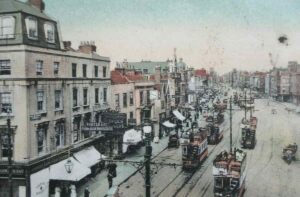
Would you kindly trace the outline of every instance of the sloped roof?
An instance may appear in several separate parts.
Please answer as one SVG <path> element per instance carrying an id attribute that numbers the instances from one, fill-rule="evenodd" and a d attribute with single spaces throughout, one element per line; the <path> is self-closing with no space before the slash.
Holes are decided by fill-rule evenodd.
<path id="1" fill-rule="evenodd" d="M 49 20 L 53 20 L 52 21 L 54 20 L 48 16 L 43 12 L 42 12 L 37 8 L 27 3 L 18 1 L 19 0 L 0 0 L 0 13 L 4 13 L 19 12 L 24 12 L 32 15 L 35 16 Z"/>
<path id="2" fill-rule="evenodd" d="M 129 82 L 125 76 L 121 73 L 118 71 L 114 71 L 116 70 L 112 71 L 111 72 L 111 78 L 112 84 L 124 84 L 129 83 Z"/>

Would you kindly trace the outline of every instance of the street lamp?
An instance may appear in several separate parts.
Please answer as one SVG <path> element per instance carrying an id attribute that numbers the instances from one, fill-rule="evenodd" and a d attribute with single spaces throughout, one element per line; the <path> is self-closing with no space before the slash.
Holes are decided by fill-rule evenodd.
<path id="1" fill-rule="evenodd" d="M 68 174 L 69 172 L 69 175 L 72 171 L 74 165 L 70 158 L 69 158 L 65 164 L 65 168 Z"/>

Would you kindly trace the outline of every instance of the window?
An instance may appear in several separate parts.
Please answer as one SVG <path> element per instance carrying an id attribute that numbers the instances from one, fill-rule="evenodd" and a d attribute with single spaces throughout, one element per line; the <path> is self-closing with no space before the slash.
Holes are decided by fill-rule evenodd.
<path id="1" fill-rule="evenodd" d="M 140 91 L 140 105 L 143 105 L 144 101 L 143 96 L 143 91 Z"/>
<path id="2" fill-rule="evenodd" d="M 10 92 L 2 92 L 4 93 L 0 93 L 0 114 L 7 113 L 12 113 L 12 97 Z"/>
<path id="3" fill-rule="evenodd" d="M 36 63 L 36 75 L 42 75 L 43 73 L 43 61 L 39 60 L 37 60 Z"/>
<path id="4" fill-rule="evenodd" d="M 107 101 L 107 88 L 103 88 L 103 102 L 106 103 Z"/>
<path id="5" fill-rule="evenodd" d="M 10 60 L 0 60 L 0 75 L 10 75 L 11 73 L 11 67 Z"/>
<path id="6" fill-rule="evenodd" d="M 38 39 L 38 34 L 37 19 L 33 17 L 27 17 L 25 20 L 27 32 L 28 38 L 33 39 Z"/>
<path id="7" fill-rule="evenodd" d="M 127 106 L 127 93 L 123 93 L 123 107 L 126 108 Z"/>
<path id="8" fill-rule="evenodd" d="M 37 130 L 37 140 L 38 150 L 38 154 L 44 153 L 46 152 L 47 142 L 47 128 L 43 126 L 39 126 Z"/>
<path id="9" fill-rule="evenodd" d="M 62 91 L 60 90 L 55 90 L 55 100 L 54 98 L 55 102 L 55 109 L 62 109 Z"/>
<path id="10" fill-rule="evenodd" d="M 12 16 L 1 16 L 0 19 L 0 39 L 5 39 L 14 38 L 15 36 L 15 18 Z"/>
<path id="11" fill-rule="evenodd" d="M 88 90 L 89 89 L 85 88 L 83 90 L 83 105 L 88 105 Z"/>
<path id="12" fill-rule="evenodd" d="M 56 123 L 55 128 L 55 141 L 56 147 L 60 147 L 64 146 L 65 132 L 65 127 L 64 122 L 58 122 L 60 123 Z"/>
<path id="13" fill-rule="evenodd" d="M 133 92 L 131 92 L 129 93 L 130 105 L 132 106 L 134 103 L 133 96 Z"/>
<path id="14" fill-rule="evenodd" d="M 103 78 L 106 78 L 106 75 L 107 69 L 105 65 L 103 68 Z"/>
<path id="15" fill-rule="evenodd" d="M 85 64 L 83 64 L 82 70 L 83 74 L 83 77 L 87 77 L 87 65 Z"/>
<path id="16" fill-rule="evenodd" d="M 76 77 L 77 75 L 77 66 L 74 62 L 72 65 L 72 77 Z"/>
<path id="17" fill-rule="evenodd" d="M 148 74 L 148 69 L 143 69 L 143 74 Z"/>
<path id="18" fill-rule="evenodd" d="M 2 129 L 0 131 L 1 137 L 0 135 L 1 139 L 0 143 L 1 145 L 1 157 L 4 158 L 8 158 L 9 154 L 9 142 L 7 134 L 6 136 L 7 130 L 6 128 Z M 13 152 L 14 143 L 13 136 L 11 136 L 11 144 L 12 146 L 11 147 L 12 149 L 11 150 L 13 155 L 14 150 Z"/>
<path id="19" fill-rule="evenodd" d="M 73 88 L 73 96 L 72 94 L 73 98 L 73 107 L 77 107 L 78 105 L 78 89 L 77 88 Z"/>
<path id="20" fill-rule="evenodd" d="M 98 66 L 94 66 L 94 77 L 98 77 Z"/>
<path id="21" fill-rule="evenodd" d="M 130 119 L 131 119 L 135 118 L 133 116 L 133 112 L 130 112 Z"/>
<path id="22" fill-rule="evenodd" d="M 45 111 L 45 100 L 44 91 L 37 91 L 37 110 L 38 112 Z"/>
<path id="23" fill-rule="evenodd" d="M 95 88 L 95 104 L 98 104 L 99 102 L 99 88 Z"/>
<path id="24" fill-rule="evenodd" d="M 119 94 L 115 94 L 115 106 L 118 107 L 120 106 L 119 99 Z"/>
<path id="25" fill-rule="evenodd" d="M 59 62 L 54 62 L 53 67 L 54 71 L 54 75 L 58 75 L 59 71 Z"/>
<path id="26" fill-rule="evenodd" d="M 53 23 L 48 23 L 48 22 L 44 24 L 44 29 L 46 41 L 50 43 L 55 43 L 55 27 Z"/>

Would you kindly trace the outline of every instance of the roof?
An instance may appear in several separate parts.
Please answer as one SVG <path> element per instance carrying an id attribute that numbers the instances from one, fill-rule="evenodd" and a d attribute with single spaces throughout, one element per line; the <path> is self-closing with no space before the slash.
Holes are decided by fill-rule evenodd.
<path id="1" fill-rule="evenodd" d="M 197 77 L 201 77 L 208 76 L 208 75 L 205 69 L 199 69 L 195 70 L 195 76 Z"/>
<path id="2" fill-rule="evenodd" d="M 148 69 L 148 73 L 150 74 L 154 74 L 155 70 L 156 67 L 160 67 L 163 71 L 163 69 L 168 69 L 168 67 L 170 63 L 170 61 L 143 61 L 139 62 L 128 62 L 128 68 L 131 69 L 139 70 Z"/>
<path id="3" fill-rule="evenodd" d="M 16 0 L 0 0 L 0 13 L 5 13 L 18 12 L 22 12 L 26 13 L 42 18 L 53 21 L 53 19 L 52 19 L 43 12 L 42 12 L 37 8 L 33 6 L 28 3 L 23 2 Z"/>
<path id="4" fill-rule="evenodd" d="M 124 84 L 129 83 L 129 82 L 125 76 L 123 75 L 118 71 L 114 71 L 116 70 L 112 71 L 111 72 L 111 78 L 112 84 Z"/>

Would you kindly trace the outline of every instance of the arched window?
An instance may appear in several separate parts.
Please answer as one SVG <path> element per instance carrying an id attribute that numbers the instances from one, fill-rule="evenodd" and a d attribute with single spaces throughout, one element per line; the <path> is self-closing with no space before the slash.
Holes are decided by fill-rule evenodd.
<path id="1" fill-rule="evenodd" d="M 53 23 L 50 23 L 48 22 L 44 24 L 44 28 L 45 36 L 47 42 L 54 43 L 55 41 L 55 27 Z"/>
<path id="2" fill-rule="evenodd" d="M 15 37 L 15 18 L 12 16 L 0 16 L 0 39 L 16 38 Z"/>
<path id="3" fill-rule="evenodd" d="M 33 39 L 38 39 L 38 32 L 37 19 L 33 17 L 27 17 L 25 20 L 27 32 L 28 38 Z"/>

